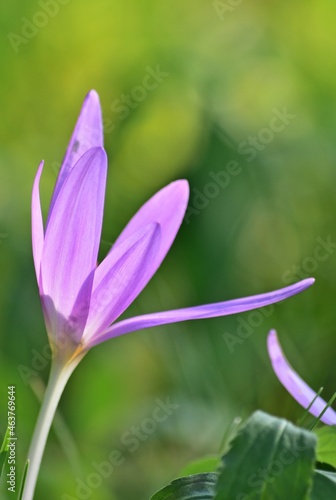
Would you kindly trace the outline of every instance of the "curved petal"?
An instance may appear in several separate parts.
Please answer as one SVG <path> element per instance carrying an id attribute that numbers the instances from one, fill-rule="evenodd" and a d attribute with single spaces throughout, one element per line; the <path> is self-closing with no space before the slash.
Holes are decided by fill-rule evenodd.
<path id="1" fill-rule="evenodd" d="M 33 186 L 32 195 L 31 209 L 32 213 L 32 242 L 33 256 L 36 275 L 38 284 L 39 284 L 40 272 L 41 257 L 43 248 L 44 240 L 44 232 L 39 190 L 39 184 L 44 164 L 44 161 L 41 161 L 36 174 Z"/>
<path id="2" fill-rule="evenodd" d="M 84 153 L 90 149 L 96 147 L 103 147 L 103 129 L 101 108 L 98 94 L 92 89 L 87 95 L 84 101 L 81 111 L 64 157 L 54 190 L 49 210 L 48 223 L 58 195 L 68 175 L 73 167 Z"/>
<path id="3" fill-rule="evenodd" d="M 298 403 L 306 409 L 312 402 L 316 398 L 309 411 L 313 416 L 318 417 L 323 410 L 327 405 L 327 402 L 320 397 L 316 397 L 317 393 L 308 386 L 293 369 L 287 360 L 278 341 L 277 335 L 275 330 L 271 330 L 269 333 L 267 342 L 269 355 L 272 363 L 273 369 L 279 380 L 282 384 Z M 333 409 L 329 407 L 321 418 L 321 421 L 329 425 L 336 425 L 336 413 Z"/>
<path id="4" fill-rule="evenodd" d="M 107 165 L 106 152 L 100 148 L 93 148 L 82 156 L 68 176 L 58 196 L 46 231 L 41 264 L 41 278 L 42 292 L 45 298 L 44 303 L 46 309 L 50 308 L 46 316 L 52 324 L 52 329 L 56 334 L 64 324 L 59 324 L 61 316 L 66 319 L 70 317 L 75 306 L 77 310 L 82 308 L 76 301 L 80 292 L 81 304 L 86 304 L 88 309 L 92 287 L 93 271 L 96 266 L 102 224 Z M 81 327 L 84 327 L 88 312 L 81 309 Z M 80 336 L 80 326 L 75 336 Z M 92 279 L 87 279 L 92 275 Z"/>
<path id="5" fill-rule="evenodd" d="M 159 223 L 161 228 L 161 243 L 153 264 L 152 270 L 152 274 L 148 279 L 153 276 L 168 252 L 174 240 L 182 222 L 187 206 L 189 194 L 189 186 L 187 180 L 179 180 L 171 183 L 159 191 L 142 206 L 129 222 L 117 239 L 112 248 L 111 251 L 124 241 L 134 233 L 148 224 L 154 222 Z"/>
<path id="6" fill-rule="evenodd" d="M 83 336 L 84 343 L 89 344 L 94 337 L 109 326 L 116 318 L 120 316 L 140 292 L 148 280 L 148 276 L 152 274 L 152 268 L 160 241 L 160 226 L 156 223 L 152 223 L 141 229 L 131 236 L 117 247 L 104 259 L 95 272 L 91 299 L 90 310 Z"/>
<path id="7" fill-rule="evenodd" d="M 144 315 L 124 320 L 117 323 L 110 328 L 96 339 L 96 344 L 113 337 L 135 331 L 160 325 L 179 322 L 183 321 L 231 315 L 263 307 L 283 300 L 304 290 L 315 282 L 314 278 L 309 278 L 298 283 L 272 292 L 234 300 L 175 310 Z"/>

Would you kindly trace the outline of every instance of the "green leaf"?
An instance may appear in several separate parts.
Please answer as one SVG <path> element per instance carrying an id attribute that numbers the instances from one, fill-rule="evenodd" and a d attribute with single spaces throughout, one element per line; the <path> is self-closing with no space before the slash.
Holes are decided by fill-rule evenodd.
<path id="1" fill-rule="evenodd" d="M 18 500 L 21 500 L 22 498 L 24 487 L 26 480 L 28 469 L 31 461 L 27 460 L 25 466 L 22 477 L 21 482 L 20 488 L 18 496 Z"/>
<path id="2" fill-rule="evenodd" d="M 194 461 L 185 466 L 181 472 L 181 476 L 188 476 L 193 474 L 197 474 L 209 472 L 215 472 L 218 468 L 220 464 L 220 456 L 210 455 Z"/>
<path id="3" fill-rule="evenodd" d="M 284 419 L 279 419 L 258 411 L 253 414 L 231 443 L 231 448 L 228 453 L 223 456 L 220 475 L 217 486 L 216 500 L 225 500 L 229 499 L 242 500 L 271 500 L 288 499 L 290 494 L 290 499 L 301 500 L 308 500 L 310 491 L 312 486 L 315 457 L 316 438 L 314 434 L 303 429 L 296 427 Z"/>
<path id="4" fill-rule="evenodd" d="M 2 474 L 4 466 L 8 453 L 8 443 L 9 429 L 7 428 L 3 441 L 1 445 L 0 452 L 0 478 Z"/>
<path id="5" fill-rule="evenodd" d="M 318 461 L 329 464 L 336 468 L 336 427 L 330 426 L 324 426 L 314 431 L 317 437 L 317 446 L 316 453 Z"/>
<path id="6" fill-rule="evenodd" d="M 332 499 L 336 498 L 336 474 L 334 473 L 320 470 L 316 470 L 315 472 L 313 488 L 311 496 L 311 500 L 325 500 Z"/>
<path id="7" fill-rule="evenodd" d="M 206 473 L 202 474 L 198 474 L 185 477 L 172 481 L 169 485 L 156 493 L 151 499 L 152 500 L 206 500 L 213 500 L 215 493 L 215 487 L 218 477 L 218 473 Z"/>

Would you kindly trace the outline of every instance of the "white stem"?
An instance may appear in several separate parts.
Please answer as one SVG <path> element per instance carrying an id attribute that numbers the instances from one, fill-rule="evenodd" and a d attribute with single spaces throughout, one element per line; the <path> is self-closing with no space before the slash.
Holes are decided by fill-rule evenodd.
<path id="1" fill-rule="evenodd" d="M 57 362 L 52 364 L 48 383 L 32 439 L 28 454 L 29 465 L 23 492 L 22 500 L 32 500 L 42 458 L 50 428 L 61 396 L 70 376 L 80 360 L 77 361 L 73 361 L 65 366 L 60 366 Z"/>

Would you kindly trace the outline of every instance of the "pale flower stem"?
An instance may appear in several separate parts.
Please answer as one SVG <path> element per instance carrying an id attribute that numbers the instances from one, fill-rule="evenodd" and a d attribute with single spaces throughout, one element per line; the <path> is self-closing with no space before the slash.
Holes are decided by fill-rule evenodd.
<path id="1" fill-rule="evenodd" d="M 40 411 L 35 427 L 28 454 L 29 465 L 23 492 L 22 500 L 32 500 L 34 493 L 37 479 L 41 462 L 49 432 L 59 401 L 70 376 L 78 363 L 73 361 L 65 366 L 60 366 L 57 362 L 52 364 L 48 383 Z"/>

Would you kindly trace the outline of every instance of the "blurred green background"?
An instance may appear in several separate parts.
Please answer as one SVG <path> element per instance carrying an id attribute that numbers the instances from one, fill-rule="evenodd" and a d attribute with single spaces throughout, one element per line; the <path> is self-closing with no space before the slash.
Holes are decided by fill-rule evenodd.
<path id="1" fill-rule="evenodd" d="M 165 2 L 150 0 L 50 0 L 1 2 L 0 157 L 0 237 L 1 277 L 0 432 L 6 430 L 7 386 L 15 383 L 17 396 L 18 475 L 21 473 L 39 405 L 27 381 L 20 376 L 18 366 L 31 368 L 47 342 L 33 269 L 30 228 L 30 199 L 33 180 L 40 159 L 47 160 L 42 182 L 42 203 L 46 213 L 56 174 L 86 92 L 96 88 L 101 98 L 106 128 L 105 142 L 110 164 L 106 199 L 101 258 L 135 210 L 160 187 L 177 178 L 188 178 L 191 187 L 190 212 L 163 266 L 126 315 L 188 306 L 269 291 L 311 274 L 318 280 L 311 290 L 263 312 L 168 326 L 123 336 L 93 349 L 73 374 L 59 407 L 70 437 L 60 428 L 65 449 L 53 431 L 49 438 L 35 498 L 145 499 L 177 475 L 186 463 L 206 453 L 217 452 L 226 429 L 236 415 L 246 416 L 257 408 L 294 420 L 303 413 L 274 377 L 266 351 L 266 333 L 275 326 L 291 363 L 316 390 L 323 385 L 325 399 L 335 391 L 336 254 L 333 246 L 324 260 L 314 258 L 320 240 L 336 242 L 335 219 L 336 140 L 335 2 L 311 0 L 277 1 L 190 0 Z M 133 452 L 122 437 L 151 416 L 159 401 L 167 399 L 180 407 L 139 441 Z M 114 450 L 120 450 L 124 462 L 95 484 L 93 463 L 107 461 Z M 143 89 L 144 78 L 159 67 L 162 73 L 154 89 Z M 48 377 L 48 366 L 28 379 L 35 385 Z M 92 485 L 76 494 L 79 481 Z M 234 160 L 237 175 L 225 173 Z M 287 112 L 291 116 L 282 122 L 276 116 Z M 229 332 L 238 341 L 233 345 L 227 342 Z M 226 180 L 214 185 L 214 175 Z"/>

